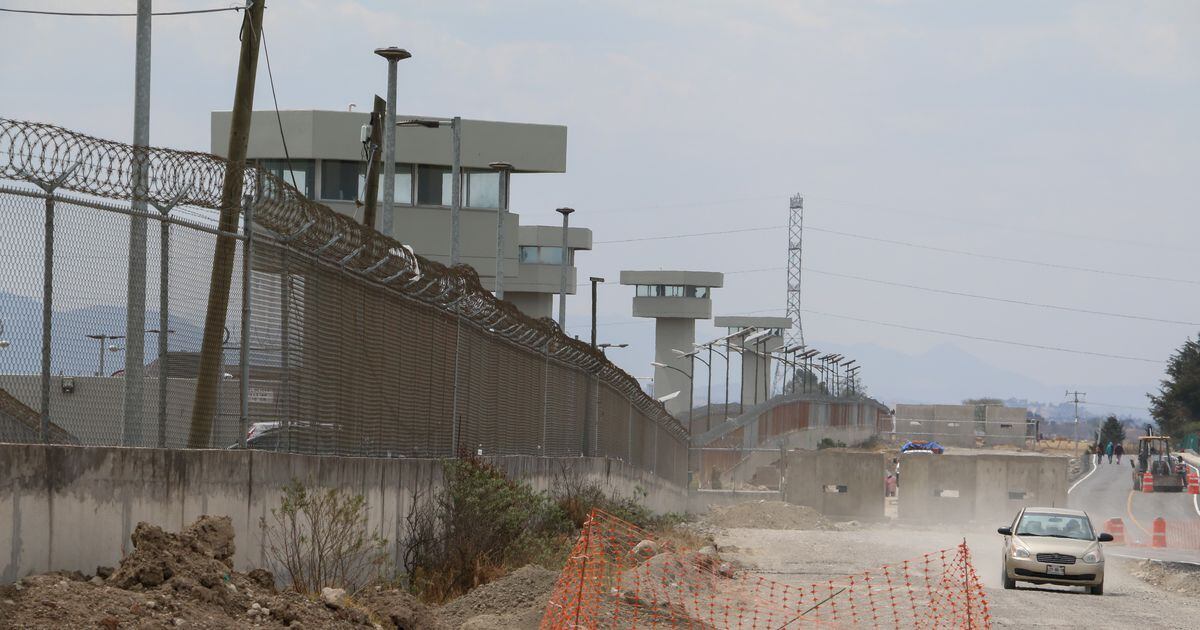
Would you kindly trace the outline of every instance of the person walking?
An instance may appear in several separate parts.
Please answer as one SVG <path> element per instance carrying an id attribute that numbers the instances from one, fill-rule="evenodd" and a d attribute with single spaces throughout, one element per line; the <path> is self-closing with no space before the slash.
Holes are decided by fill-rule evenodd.
<path id="1" fill-rule="evenodd" d="M 1113 459 L 1114 449 L 1114 445 L 1112 441 L 1108 441 L 1105 451 L 1108 461 L 1111 465 Z"/>
<path id="2" fill-rule="evenodd" d="M 1120 464 L 1122 455 L 1123 455 L 1124 451 L 1122 443 L 1117 443 L 1114 450 L 1115 456 L 1116 454 L 1117 463 Z"/>
<path id="3" fill-rule="evenodd" d="M 1095 461 L 1095 465 L 1098 466 L 1102 463 L 1103 448 L 1098 441 L 1094 446 Z"/>

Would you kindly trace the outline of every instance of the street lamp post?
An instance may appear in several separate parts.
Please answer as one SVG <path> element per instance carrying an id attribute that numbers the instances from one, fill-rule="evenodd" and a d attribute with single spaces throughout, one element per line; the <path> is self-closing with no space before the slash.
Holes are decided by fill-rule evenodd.
<path id="1" fill-rule="evenodd" d="M 414 119 L 396 122 L 395 127 L 415 127 L 438 128 L 447 123 L 451 130 L 452 139 L 451 192 L 451 219 L 450 252 L 449 260 L 451 268 L 458 265 L 461 257 L 460 246 L 460 219 L 462 204 L 461 141 L 461 117 L 456 116 L 449 119 Z"/>
<path id="2" fill-rule="evenodd" d="M 393 214 L 395 190 L 395 173 L 397 90 L 397 65 L 399 61 L 410 58 L 411 54 L 406 50 L 397 47 L 377 48 L 374 52 L 385 59 L 388 64 L 387 97 L 384 130 L 385 134 L 383 151 L 384 185 L 382 215 L 379 219 L 379 231 L 386 236 L 393 236 Z"/>
<path id="3" fill-rule="evenodd" d="M 497 212 L 497 245 L 496 256 L 495 289 L 494 293 L 497 299 L 504 300 L 504 250 L 505 246 L 504 231 L 505 214 L 508 208 L 508 193 L 509 175 L 512 169 L 512 165 L 506 162 L 495 162 L 488 164 L 491 168 L 499 173 L 499 200 Z"/>
<path id="4" fill-rule="evenodd" d="M 651 362 L 652 367 L 659 367 L 672 370 L 684 375 L 688 380 L 689 385 L 688 392 L 689 407 L 688 412 L 688 423 L 689 431 L 691 431 L 692 422 L 693 398 L 694 383 L 693 382 L 693 375 L 688 372 L 667 364 L 659 362 Z"/>
<path id="5" fill-rule="evenodd" d="M 0 350 L 7 348 L 11 344 L 8 340 L 4 338 L 4 323 L 3 319 L 0 319 Z"/>
<path id="6" fill-rule="evenodd" d="M 569 217 L 575 210 L 568 207 L 561 207 L 555 210 L 563 215 L 562 240 L 562 246 L 560 260 L 560 283 L 559 306 L 559 326 L 564 332 L 566 329 L 565 307 L 566 305 L 566 295 L 568 279 L 568 233 Z M 593 292 L 595 286 L 593 283 Z"/>
<path id="7" fill-rule="evenodd" d="M 598 283 L 602 283 L 606 280 L 601 277 L 590 277 L 589 280 L 591 284 L 591 343 L 593 347 L 597 347 L 597 287 Z"/>
<path id="8" fill-rule="evenodd" d="M 628 343 L 621 343 L 617 344 L 611 343 L 602 343 L 594 346 L 601 350 L 602 354 L 606 354 L 606 348 L 624 348 L 628 347 Z"/>
<path id="9" fill-rule="evenodd" d="M 103 334 L 90 334 L 85 337 L 99 341 L 99 358 L 98 371 L 95 375 L 101 377 L 105 375 L 105 350 L 109 349 L 114 352 L 118 349 L 115 345 L 110 348 L 106 348 L 108 341 L 111 341 L 125 338 L 125 335 L 109 335 Z"/>
<path id="10" fill-rule="evenodd" d="M 707 376 L 706 403 L 707 410 L 706 413 L 706 432 L 711 426 L 711 415 L 712 411 L 711 390 L 711 349 L 709 360 L 701 359 L 698 355 L 699 350 L 693 350 L 689 352 L 685 352 L 677 349 L 672 349 L 672 351 L 678 354 L 681 358 L 686 357 L 690 359 L 693 373 L 694 373 L 694 361 L 698 360 L 706 366 Z"/>

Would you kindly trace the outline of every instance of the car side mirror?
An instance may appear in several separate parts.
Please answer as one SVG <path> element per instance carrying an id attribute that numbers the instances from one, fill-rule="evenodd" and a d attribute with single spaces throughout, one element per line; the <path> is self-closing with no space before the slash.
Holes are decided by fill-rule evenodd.
<path id="1" fill-rule="evenodd" d="M 1012 531 L 1010 527 L 1001 527 L 997 529 L 997 533 L 1007 536 L 1012 536 Z"/>
<path id="2" fill-rule="evenodd" d="M 1099 542 L 1110 542 L 1114 540 L 1114 537 L 1109 532 L 1103 532 L 1099 534 L 1098 539 Z"/>

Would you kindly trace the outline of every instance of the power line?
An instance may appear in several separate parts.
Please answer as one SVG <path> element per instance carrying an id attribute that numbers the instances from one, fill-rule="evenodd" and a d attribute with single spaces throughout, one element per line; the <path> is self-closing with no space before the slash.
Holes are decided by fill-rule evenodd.
<path id="1" fill-rule="evenodd" d="M 265 38 L 265 29 L 260 27 L 260 34 L 264 56 L 266 62 L 270 87 L 283 150 L 285 155 L 285 162 L 292 181 L 293 188 L 299 191 L 295 173 L 291 163 L 280 112 L 277 99 L 267 44 Z M 304 191 L 300 191 L 302 195 Z"/>
<path id="2" fill-rule="evenodd" d="M 925 250 L 1028 265 L 1121 277 L 1186 284 L 1200 285 L 1200 280 L 1195 280 L 1108 270 L 1026 259 L 994 255 L 884 238 L 825 228 L 806 226 L 807 230 L 840 236 Z M 610 244 L 665 240 L 722 235 L 737 233 L 782 230 L 786 226 L 763 226 L 765 227 L 747 228 L 696 233 L 642 237 L 604 241 L 596 241 L 596 244 Z"/>
<path id="3" fill-rule="evenodd" d="M 720 235 L 735 233 L 766 231 L 783 229 L 787 226 L 768 226 L 766 227 L 748 228 L 686 234 L 654 236 L 602 241 L 594 241 L 594 244 L 608 244 L 625 243 L 647 241 L 668 240 L 697 237 Z"/>
<path id="4" fill-rule="evenodd" d="M 840 278 L 850 279 L 882 285 L 891 286 L 954 296 L 1069 312 L 1159 323 L 1190 326 L 1200 326 L 1200 322 L 1177 320 L 1156 317 L 1087 309 L 1008 298 L 917 285 L 837 272 L 822 270 L 809 267 L 802 267 L 804 272 Z M 721 272 L 725 275 L 778 271 L 786 270 L 786 267 L 763 267 Z M 575 286 L 586 286 L 585 282 Z M 605 285 L 614 287 L 621 285 Z"/>
<path id="5" fill-rule="evenodd" d="M 1007 298 L 964 292 L 920 286 L 906 283 L 887 281 L 867 277 L 815 269 L 804 267 L 806 272 L 885 285 L 912 289 L 929 292 L 1012 304 L 1111 317 L 1192 326 L 1200 326 L 1198 322 L 1175 320 L 1144 316 L 1086 309 Z"/>
<path id="6" fill-rule="evenodd" d="M 823 312 L 804 308 L 804 312 L 833 318 L 872 324 L 901 329 L 942 335 L 1014 346 L 1068 353 L 1158 364 L 1165 363 L 1160 360 L 1075 349 L 1014 341 L 981 336 L 917 327 L 850 316 Z"/>
<path id="7" fill-rule="evenodd" d="M 138 13 L 124 12 L 120 13 L 114 12 L 69 12 L 23 9 L 0 8 L 0 12 L 23 14 L 54 16 L 85 17 L 136 17 Z M 173 16 L 212 13 L 244 10 L 245 6 L 232 6 L 217 8 L 185 10 L 158 12 L 153 12 L 151 16 Z"/>
<path id="8" fill-rule="evenodd" d="M 823 228 L 809 227 L 809 230 L 853 238 L 939 252 L 1031 265 L 1138 279 L 1200 285 L 1200 280 L 1193 280 L 1143 274 L 1137 274 L 1039 261 L 1027 259 L 999 256 L 967 251 L 870 236 Z"/>

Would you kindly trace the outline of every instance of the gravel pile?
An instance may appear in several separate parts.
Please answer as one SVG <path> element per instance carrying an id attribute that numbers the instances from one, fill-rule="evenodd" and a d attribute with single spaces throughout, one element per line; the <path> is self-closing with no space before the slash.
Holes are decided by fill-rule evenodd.
<path id="1" fill-rule="evenodd" d="M 765 500 L 738 504 L 730 506 L 714 506 L 703 520 L 708 525 L 724 528 L 750 528 L 780 530 L 788 529 L 809 530 L 826 530 L 835 528 L 834 524 L 813 508 L 776 501 Z"/>
<path id="2" fill-rule="evenodd" d="M 537 629 L 559 573 L 534 565 L 520 568 L 507 576 L 481 586 L 437 609 L 435 615 L 438 622 L 446 628 L 456 630 L 504 630 Z"/>

